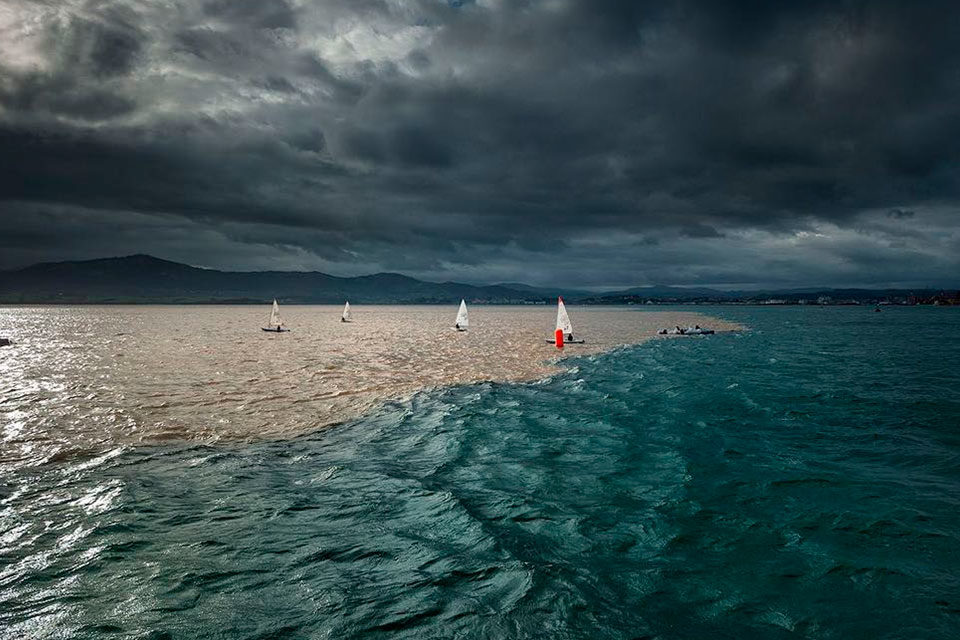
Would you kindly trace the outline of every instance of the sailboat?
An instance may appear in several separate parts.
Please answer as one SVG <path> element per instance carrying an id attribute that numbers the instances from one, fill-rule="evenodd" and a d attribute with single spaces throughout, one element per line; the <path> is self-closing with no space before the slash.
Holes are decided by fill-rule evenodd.
<path id="1" fill-rule="evenodd" d="M 262 327 L 262 330 L 268 332 L 275 332 L 277 333 L 289 331 L 289 329 L 284 329 L 283 327 L 284 323 L 279 313 L 279 307 L 276 299 L 274 299 L 268 327 Z"/>
<path id="2" fill-rule="evenodd" d="M 350 303 L 347 301 L 343 310 L 341 318 L 341 322 L 347 323 L 352 321 L 352 317 L 350 307 Z"/>
<path id="3" fill-rule="evenodd" d="M 465 300 L 462 299 L 460 305 L 457 316 L 455 326 L 454 328 L 458 331 L 467 331 L 469 324 L 469 319 Z"/>
<path id="4" fill-rule="evenodd" d="M 566 310 L 562 297 L 558 297 L 558 306 L 556 324 L 556 331 L 562 331 L 563 337 L 563 343 L 574 344 L 581 344 L 585 341 L 574 339 L 572 325 Z M 545 341 L 549 343 L 554 343 L 556 339 L 552 338 Z"/>

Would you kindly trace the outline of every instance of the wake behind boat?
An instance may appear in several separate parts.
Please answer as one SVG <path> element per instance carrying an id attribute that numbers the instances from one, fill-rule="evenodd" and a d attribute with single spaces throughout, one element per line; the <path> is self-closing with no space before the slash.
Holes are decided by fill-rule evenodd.
<path id="1" fill-rule="evenodd" d="M 574 336 L 571 322 L 565 307 L 562 297 L 558 297 L 558 307 L 555 333 L 560 336 L 545 340 L 548 343 L 555 344 L 561 348 L 565 343 L 574 344 L 583 344 L 585 341 L 581 339 L 575 339 Z"/>
<path id="2" fill-rule="evenodd" d="M 262 331 L 276 333 L 287 332 L 290 330 L 283 328 L 284 323 L 279 313 L 279 307 L 276 299 L 274 299 L 268 327 L 262 327 Z"/>
<path id="3" fill-rule="evenodd" d="M 456 319 L 454 330 L 462 332 L 467 331 L 469 324 L 468 312 L 465 301 L 462 298 Z"/>

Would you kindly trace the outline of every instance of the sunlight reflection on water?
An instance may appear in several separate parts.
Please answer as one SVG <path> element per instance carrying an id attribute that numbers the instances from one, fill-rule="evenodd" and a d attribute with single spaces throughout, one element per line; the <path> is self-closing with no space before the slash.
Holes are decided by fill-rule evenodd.
<path id="1" fill-rule="evenodd" d="M 553 333 L 553 307 L 473 307 L 469 333 L 451 331 L 456 307 L 355 306 L 352 324 L 339 323 L 339 306 L 289 306 L 282 309 L 291 332 L 275 335 L 259 331 L 270 313 L 266 308 L 247 306 L 92 306 L 88 307 L 9 307 L 0 309 L 0 326 L 15 342 L 2 353 L 4 463 L 17 459 L 29 464 L 66 455 L 64 446 L 94 454 L 116 444 L 186 439 L 205 441 L 291 437 L 359 416 L 386 399 L 398 398 L 424 388 L 482 381 L 525 381 L 554 372 L 559 352 L 544 340 Z M 563 355 L 590 354 L 654 337 L 657 327 L 699 323 L 727 329 L 735 326 L 693 313 L 571 307 L 571 314 L 578 333 L 588 344 L 569 346 Z"/>

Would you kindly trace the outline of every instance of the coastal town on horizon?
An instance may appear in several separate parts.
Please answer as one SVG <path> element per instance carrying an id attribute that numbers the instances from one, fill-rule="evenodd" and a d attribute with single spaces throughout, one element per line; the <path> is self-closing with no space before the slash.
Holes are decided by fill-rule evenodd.
<path id="1" fill-rule="evenodd" d="M 820 288 L 731 291 L 691 286 L 649 286 L 600 292 L 512 283 L 483 285 L 448 282 L 429 282 L 398 274 L 372 274 L 368 276 L 336 277 L 316 272 L 283 271 L 257 272 L 223 271 L 195 267 L 145 255 L 46 263 L 0 273 L 0 303 L 192 303 L 259 304 L 276 297 L 291 303 L 337 304 L 346 298 L 360 304 L 448 304 L 463 297 L 474 304 L 548 304 L 559 294 L 571 302 L 586 305 L 671 305 L 675 304 L 760 305 L 843 305 L 952 306 L 960 304 L 960 290 L 929 288 Z"/>

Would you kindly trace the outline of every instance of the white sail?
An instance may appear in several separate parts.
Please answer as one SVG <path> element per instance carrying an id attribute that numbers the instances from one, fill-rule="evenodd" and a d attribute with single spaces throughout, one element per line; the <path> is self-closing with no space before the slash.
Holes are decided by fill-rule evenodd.
<path id="1" fill-rule="evenodd" d="M 465 329 L 469 326 L 468 314 L 466 305 L 465 300 L 461 300 L 461 303 L 458 312 L 456 321 L 456 325 L 461 329 Z"/>
<path id="2" fill-rule="evenodd" d="M 342 320 L 345 322 L 350 322 L 352 318 L 349 302 L 346 302 L 342 314 Z"/>
<path id="3" fill-rule="evenodd" d="M 563 302 L 562 297 L 558 298 L 558 307 L 556 324 L 556 328 L 562 331 L 565 336 L 569 336 L 573 333 L 572 326 Z"/>
<path id="4" fill-rule="evenodd" d="M 272 310 L 269 323 L 269 326 L 283 326 L 283 321 L 279 313 L 279 308 L 278 304 L 275 299 L 273 302 Z"/>

